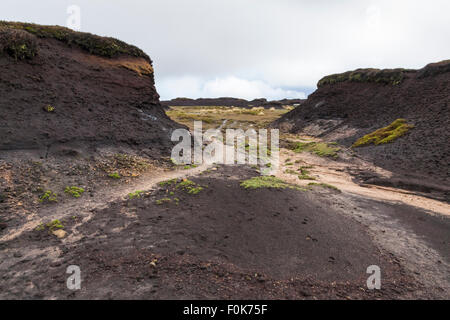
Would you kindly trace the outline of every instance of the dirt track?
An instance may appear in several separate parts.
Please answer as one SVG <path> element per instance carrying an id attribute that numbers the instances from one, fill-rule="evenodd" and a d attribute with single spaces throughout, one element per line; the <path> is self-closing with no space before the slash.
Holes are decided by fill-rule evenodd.
<path id="1" fill-rule="evenodd" d="M 30 227 L 15 233 L 3 234 L 1 246 L 1 298 L 141 298 L 145 299 L 184 298 L 260 298 L 295 299 L 448 298 L 449 286 L 449 219 L 441 214 L 431 215 L 418 207 L 366 198 L 353 194 L 315 187 L 310 191 L 256 189 L 246 191 L 238 184 L 242 180 L 259 174 L 253 170 L 245 167 L 220 167 L 214 170 L 198 168 L 153 178 L 143 178 L 133 185 L 114 192 L 119 198 L 99 196 L 86 204 L 98 202 L 96 206 L 86 206 L 76 214 L 71 205 L 58 209 L 44 219 L 63 218 L 68 237 L 60 240 L 44 231 L 37 231 Z M 150 189 L 157 181 L 194 173 L 192 180 L 205 188 L 197 196 L 166 187 L 150 191 L 142 199 L 120 200 L 130 189 Z M 66 267 L 72 264 L 79 265 L 82 271 L 83 281 L 82 290 L 73 292 L 66 288 Z M 366 285 L 366 268 L 370 265 L 380 265 L 382 272 L 382 291 L 368 291 Z M 157 205 L 156 201 L 169 196 L 172 191 L 179 200 L 179 204 L 172 202 Z"/>

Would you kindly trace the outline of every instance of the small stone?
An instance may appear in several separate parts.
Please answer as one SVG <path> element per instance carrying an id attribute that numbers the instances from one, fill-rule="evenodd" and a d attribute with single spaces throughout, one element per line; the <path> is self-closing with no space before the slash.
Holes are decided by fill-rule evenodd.
<path id="1" fill-rule="evenodd" d="M 61 266 L 62 262 L 60 261 L 56 261 L 52 263 L 51 262 L 50 267 L 51 267 L 55 268 Z"/>
<path id="2" fill-rule="evenodd" d="M 156 264 L 158 260 L 157 259 L 153 259 L 150 263 L 150 266 L 155 267 L 156 267 Z"/>
<path id="3" fill-rule="evenodd" d="M 67 233 L 67 232 L 61 229 L 57 229 L 59 230 L 52 231 L 52 234 L 61 239 L 65 237 Z"/>

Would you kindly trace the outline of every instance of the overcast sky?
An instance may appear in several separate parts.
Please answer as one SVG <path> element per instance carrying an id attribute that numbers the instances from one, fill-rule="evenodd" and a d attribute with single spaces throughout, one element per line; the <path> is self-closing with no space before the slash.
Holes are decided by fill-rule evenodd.
<path id="1" fill-rule="evenodd" d="M 77 5 L 81 10 L 81 31 L 115 37 L 142 48 L 152 59 L 154 63 L 157 89 L 163 99 L 186 97 L 190 98 L 228 96 L 250 99 L 262 97 L 273 99 L 304 97 L 315 90 L 317 81 L 325 75 L 364 67 L 387 68 L 401 67 L 420 68 L 429 63 L 450 58 L 450 0 L 429 0 L 425 1 L 409 0 L 316 0 L 312 1 L 290 0 L 59 0 L 3 0 L 0 4 L 0 20 L 33 22 L 41 24 L 66 25 L 68 17 L 67 8 L 71 5 Z"/>

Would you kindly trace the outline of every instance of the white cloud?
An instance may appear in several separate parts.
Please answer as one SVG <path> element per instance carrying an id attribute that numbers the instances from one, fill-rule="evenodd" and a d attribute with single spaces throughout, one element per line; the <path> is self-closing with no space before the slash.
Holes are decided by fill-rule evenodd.
<path id="1" fill-rule="evenodd" d="M 157 89 L 161 96 L 162 100 L 178 97 L 198 98 L 231 97 L 241 98 L 249 100 L 263 97 L 269 100 L 277 100 L 285 98 L 306 98 L 306 94 L 300 91 L 285 89 L 278 87 L 273 87 L 266 83 L 260 80 L 248 80 L 230 76 L 231 77 L 220 78 L 204 81 L 198 78 L 192 77 L 183 77 L 169 78 L 159 81 L 157 85 Z"/>
<path id="2" fill-rule="evenodd" d="M 450 58 L 450 23 L 450 0 L 347 0 L 343 1 L 323 0 L 188 0 L 154 0 L 150 1 L 134 0 L 77 0 L 76 4 L 81 8 L 82 31 L 115 37 L 138 46 L 148 53 L 154 62 L 157 85 L 162 97 L 195 96 L 202 94 L 225 93 L 251 95 L 260 93 L 275 96 L 286 93 L 284 88 L 313 89 L 320 78 L 326 75 L 364 67 L 383 68 L 403 67 L 408 68 L 420 68 L 429 63 Z M 20 21 L 31 21 L 43 24 L 64 24 L 67 19 L 66 10 L 73 0 L 16 0 L 0 2 L 0 19 Z"/>

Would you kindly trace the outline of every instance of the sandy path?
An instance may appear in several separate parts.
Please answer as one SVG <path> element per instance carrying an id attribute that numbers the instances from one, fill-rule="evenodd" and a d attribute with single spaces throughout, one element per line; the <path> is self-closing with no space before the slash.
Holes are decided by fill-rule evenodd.
<path id="1" fill-rule="evenodd" d="M 421 196 L 409 191 L 400 189 L 373 185 L 366 185 L 362 186 L 352 181 L 352 176 L 347 172 L 353 169 L 357 169 L 364 168 L 388 177 L 393 174 L 361 159 L 358 159 L 351 162 L 334 160 L 317 156 L 306 152 L 298 153 L 285 149 L 280 149 L 280 168 L 276 174 L 280 178 L 295 184 L 306 185 L 311 182 L 326 183 L 335 186 L 345 193 L 355 194 L 372 199 L 393 202 L 398 202 L 425 210 L 431 214 L 438 214 L 450 216 L 450 205 L 440 201 Z M 302 166 L 313 166 L 307 170 L 317 180 L 299 180 L 296 175 L 285 173 L 286 168 L 295 170 Z M 292 166 L 285 166 L 285 162 L 294 163 Z"/>
<path id="2" fill-rule="evenodd" d="M 204 164 L 195 168 L 187 169 L 165 170 L 159 169 L 149 172 L 131 183 L 112 187 L 107 187 L 97 191 L 94 197 L 86 198 L 81 202 L 76 199 L 71 200 L 57 206 L 46 207 L 36 213 L 30 214 L 27 222 L 18 228 L 10 230 L 0 238 L 0 243 L 12 240 L 20 236 L 25 232 L 33 230 L 41 223 L 57 219 L 61 219 L 73 216 L 82 216 L 84 222 L 90 220 L 92 215 L 92 211 L 105 208 L 116 201 L 122 200 L 130 193 L 139 190 L 146 191 L 150 191 L 160 182 L 171 179 L 184 177 L 198 174 L 212 166 Z"/>

